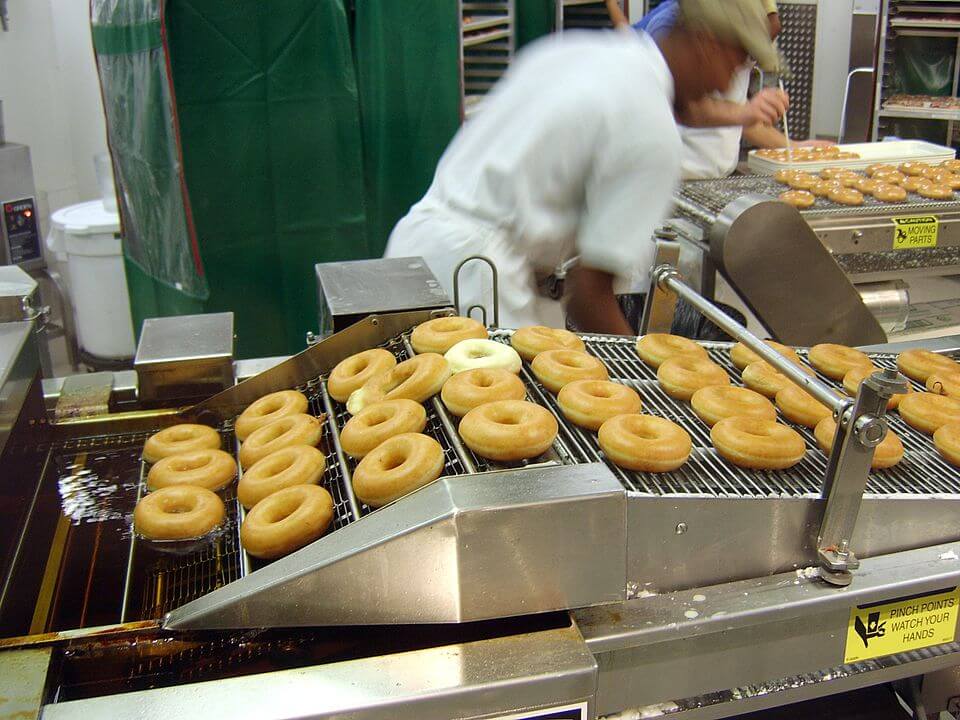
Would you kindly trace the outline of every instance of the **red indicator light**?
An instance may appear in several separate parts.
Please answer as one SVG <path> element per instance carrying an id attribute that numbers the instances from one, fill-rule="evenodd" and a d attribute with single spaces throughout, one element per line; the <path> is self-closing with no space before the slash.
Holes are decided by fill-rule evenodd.
<path id="1" fill-rule="evenodd" d="M 23 214 L 24 214 L 25 217 L 30 218 L 32 215 L 32 211 L 30 210 L 25 210 Z"/>

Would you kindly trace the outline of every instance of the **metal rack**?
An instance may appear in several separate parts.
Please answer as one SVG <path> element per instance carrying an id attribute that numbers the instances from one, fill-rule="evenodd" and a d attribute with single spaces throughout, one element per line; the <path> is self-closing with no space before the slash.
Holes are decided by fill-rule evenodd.
<path id="1" fill-rule="evenodd" d="M 960 9 L 960 3 L 942 0 L 931 2 L 924 0 L 883 0 L 881 12 L 878 66 L 875 82 L 872 140 L 876 141 L 886 135 L 903 135 L 896 121 L 906 119 L 917 119 L 944 123 L 944 144 L 950 145 L 954 143 L 956 124 L 960 117 L 960 110 L 917 107 L 906 108 L 893 106 L 888 102 L 893 94 L 903 94 L 894 85 L 895 62 L 900 51 L 899 40 L 906 37 L 952 38 L 956 44 L 953 60 L 953 75 L 950 96 L 957 99 L 960 80 L 960 32 L 960 22 L 956 19 Z"/>
<path id="2" fill-rule="evenodd" d="M 601 0 L 555 0 L 555 27 L 557 31 L 562 31 L 574 29 L 603 29 L 612 27 L 612 22 L 605 3 Z M 625 15 L 629 16 L 629 0 L 618 0 L 618 4 Z"/>
<path id="3" fill-rule="evenodd" d="M 460 0 L 460 64 L 461 86 L 461 114 L 463 119 L 469 119 L 479 108 L 484 97 L 505 72 L 511 61 L 515 50 L 516 17 L 514 0 Z"/>

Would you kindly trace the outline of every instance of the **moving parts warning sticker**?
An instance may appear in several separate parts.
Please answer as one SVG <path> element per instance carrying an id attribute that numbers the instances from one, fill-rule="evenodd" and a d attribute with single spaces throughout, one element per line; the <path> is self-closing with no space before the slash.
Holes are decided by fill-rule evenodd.
<path id="1" fill-rule="evenodd" d="M 894 229 L 893 250 L 899 250 L 937 247 L 939 224 L 937 216 L 909 216 L 892 218 Z"/>
<path id="2" fill-rule="evenodd" d="M 960 608 L 960 590 L 955 588 L 893 601 L 856 607 L 851 610 L 845 648 L 844 662 L 849 663 L 903 652 L 954 641 L 956 635 L 958 612 Z"/>

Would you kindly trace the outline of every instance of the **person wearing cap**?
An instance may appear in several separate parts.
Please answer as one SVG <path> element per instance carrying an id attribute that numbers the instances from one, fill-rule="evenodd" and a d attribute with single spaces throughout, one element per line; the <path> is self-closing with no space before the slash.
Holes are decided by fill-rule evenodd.
<path id="1" fill-rule="evenodd" d="M 713 92 L 726 90 L 736 69 L 752 56 L 765 71 L 777 72 L 781 60 L 771 40 L 763 0 L 680 0 L 678 22 L 656 40 L 646 34 L 614 32 L 569 32 L 543 39 L 525 49 L 485 99 L 477 115 L 462 126 L 441 158 L 429 190 L 392 231 L 386 251 L 388 257 L 422 256 L 446 291 L 452 295 L 454 269 L 471 255 L 491 258 L 499 273 L 500 324 L 506 328 L 535 324 L 564 327 L 564 305 L 549 292 L 545 282 L 564 261 L 579 255 L 579 263 L 567 274 L 564 297 L 567 316 L 583 331 L 628 334 L 633 332 L 618 305 L 614 291 L 614 280 L 636 281 L 649 276 L 655 250 L 653 231 L 667 217 L 680 176 L 681 141 L 675 120 L 677 110 Z M 461 307 L 491 303 L 491 277 L 476 261 L 465 266 L 460 277 Z"/>
<path id="2" fill-rule="evenodd" d="M 679 109 L 678 116 L 682 123 L 680 130 L 683 147 L 681 175 L 684 180 L 721 178 L 729 175 L 736 169 L 739 159 L 741 139 L 745 139 L 750 145 L 761 148 L 781 148 L 787 145 L 787 137 L 774 126 L 787 110 L 789 99 L 780 89 L 765 88 L 748 100 L 748 92 L 753 64 L 748 62 L 736 72 L 728 89 L 722 93 L 715 93 Z M 669 30 L 676 21 L 679 10 L 677 0 L 665 0 L 632 27 L 636 30 L 643 31 L 655 37 Z M 762 0 L 769 21 L 771 38 L 775 40 L 779 34 L 781 25 L 775 0 Z M 805 140 L 793 143 L 797 146 L 830 145 L 826 141 Z M 624 27 L 623 14 L 611 14 L 617 27 Z"/>

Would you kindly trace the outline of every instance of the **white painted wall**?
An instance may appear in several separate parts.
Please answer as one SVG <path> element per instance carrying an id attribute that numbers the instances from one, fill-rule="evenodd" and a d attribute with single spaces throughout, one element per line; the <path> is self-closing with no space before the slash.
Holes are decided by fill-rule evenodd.
<path id="1" fill-rule="evenodd" d="M 95 153 L 106 151 L 104 120 L 90 37 L 87 0 L 30 0 L 9 3 L 10 30 L 0 33 L 0 97 L 3 101 L 6 140 L 30 145 L 43 227 L 46 232 L 50 212 L 64 206 L 100 197 L 92 159 Z"/>
<path id="2" fill-rule="evenodd" d="M 818 8 L 811 121 L 811 136 L 836 137 L 839 133 L 839 124 L 846 78 L 849 66 L 852 20 L 855 0 L 819 0 Z"/>

